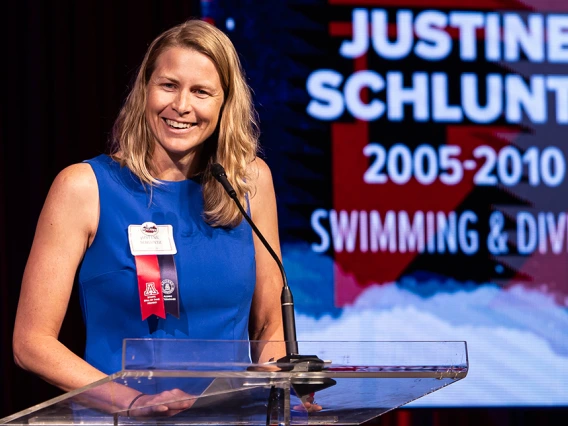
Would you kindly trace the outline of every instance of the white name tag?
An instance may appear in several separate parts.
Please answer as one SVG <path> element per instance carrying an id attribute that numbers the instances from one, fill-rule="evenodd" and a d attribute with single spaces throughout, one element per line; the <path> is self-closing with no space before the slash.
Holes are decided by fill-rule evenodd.
<path id="1" fill-rule="evenodd" d="M 170 225 L 157 225 L 151 222 L 146 222 L 141 225 L 129 225 L 128 230 L 129 243 L 131 252 L 133 256 L 144 255 L 176 254 L 177 251 L 173 237 L 173 227 Z"/>

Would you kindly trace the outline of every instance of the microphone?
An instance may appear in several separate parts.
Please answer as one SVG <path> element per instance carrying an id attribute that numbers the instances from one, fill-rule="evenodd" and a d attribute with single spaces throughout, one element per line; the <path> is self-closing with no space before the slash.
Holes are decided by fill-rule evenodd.
<path id="1" fill-rule="evenodd" d="M 230 197 L 234 200 L 237 206 L 257 236 L 261 241 L 277 264 L 283 279 L 283 286 L 281 296 L 282 316 L 287 355 L 291 357 L 298 354 L 298 346 L 296 338 L 296 332 L 293 297 L 288 284 L 284 268 L 279 258 L 265 238 L 258 229 L 237 198 L 236 192 L 228 180 L 224 168 L 218 163 L 214 163 L 211 167 L 211 171 L 213 175 L 221 184 Z"/>
<path id="2" fill-rule="evenodd" d="M 300 355 L 296 338 L 296 329 L 293 297 L 289 287 L 285 271 L 283 265 L 278 256 L 247 213 L 238 199 L 236 192 L 228 180 L 224 168 L 218 163 L 211 164 L 211 171 L 216 180 L 220 183 L 228 194 L 234 201 L 244 217 L 277 264 L 281 273 L 283 284 L 281 295 L 282 318 L 283 322 L 284 336 L 286 348 L 286 356 L 277 360 L 277 365 L 283 363 L 286 367 L 280 366 L 281 370 L 311 371 L 322 371 L 324 366 L 324 361 L 315 355 Z M 326 388 L 335 385 L 336 381 L 330 378 L 320 378 L 318 379 L 296 379 L 293 384 L 296 392 L 300 397 Z"/>

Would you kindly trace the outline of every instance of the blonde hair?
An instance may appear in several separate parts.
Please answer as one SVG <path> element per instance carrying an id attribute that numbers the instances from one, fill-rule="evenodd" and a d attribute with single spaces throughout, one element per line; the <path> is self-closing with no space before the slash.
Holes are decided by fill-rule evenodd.
<path id="1" fill-rule="evenodd" d="M 242 205 L 246 203 L 246 194 L 251 192 L 251 176 L 247 175 L 250 163 L 255 159 L 259 149 L 258 142 L 259 135 L 258 118 L 252 102 L 251 91 L 245 80 L 245 75 L 236 51 L 230 39 L 221 31 L 212 25 L 197 19 L 191 19 L 164 32 L 151 43 L 139 69 L 133 86 L 113 126 L 111 155 L 127 167 L 140 178 L 143 184 L 156 185 L 160 183 L 151 175 L 151 161 L 156 141 L 146 121 L 145 111 L 148 83 L 155 68 L 158 57 L 166 50 L 172 47 L 181 47 L 191 49 L 208 56 L 216 66 L 224 93 L 224 101 L 217 129 L 204 144 L 200 157 L 199 171 L 202 175 L 204 206 L 204 218 L 210 225 L 233 227 L 241 223 L 242 217 L 239 209 L 212 175 L 210 169 L 211 164 L 217 162 L 223 165 Z"/>

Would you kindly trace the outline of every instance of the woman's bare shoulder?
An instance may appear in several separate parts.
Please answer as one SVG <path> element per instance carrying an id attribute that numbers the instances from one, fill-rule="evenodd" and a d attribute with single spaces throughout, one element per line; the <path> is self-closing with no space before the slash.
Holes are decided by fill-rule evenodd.
<path id="1" fill-rule="evenodd" d="M 97 183 L 93 168 L 87 163 L 76 163 L 66 167 L 59 172 L 53 182 L 53 187 L 67 190 L 73 192 L 77 191 L 79 192 L 91 189 L 97 189 Z"/>
<path id="2" fill-rule="evenodd" d="M 77 225 L 84 229 L 88 234 L 94 233 L 97 225 L 99 208 L 98 201 L 99 197 L 97 181 L 92 167 L 87 163 L 77 163 L 66 167 L 59 172 L 55 178 L 52 184 L 45 202 L 43 210 L 43 215 L 50 219 L 50 221 Z"/>
<path id="3" fill-rule="evenodd" d="M 250 178 L 253 185 L 263 187 L 268 186 L 272 186 L 272 176 L 271 171 L 266 161 L 259 157 L 257 157 L 249 164 L 247 173 Z"/>

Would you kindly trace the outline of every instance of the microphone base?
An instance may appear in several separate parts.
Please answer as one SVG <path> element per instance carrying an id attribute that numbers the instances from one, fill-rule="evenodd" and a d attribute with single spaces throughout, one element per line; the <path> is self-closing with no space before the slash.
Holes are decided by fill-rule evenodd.
<path id="1" fill-rule="evenodd" d="M 313 394 L 317 392 L 325 389 L 329 387 L 333 386 L 337 383 L 334 379 L 328 378 L 304 378 L 300 379 L 292 379 L 292 387 L 296 395 L 301 398 L 306 395 Z"/>
<path id="2" fill-rule="evenodd" d="M 292 355 L 287 355 L 281 358 L 276 361 L 276 365 L 283 371 L 322 371 L 324 366 L 324 361 L 315 355 L 308 355 L 290 354 Z"/>
<path id="3" fill-rule="evenodd" d="M 325 362 L 315 355 L 307 355 L 291 354 L 283 357 L 277 360 L 276 365 L 283 371 L 314 372 L 323 371 Z M 322 377 L 316 378 L 296 378 L 292 379 L 292 386 L 296 395 L 301 398 L 306 395 L 312 394 L 337 384 L 334 379 Z"/>

